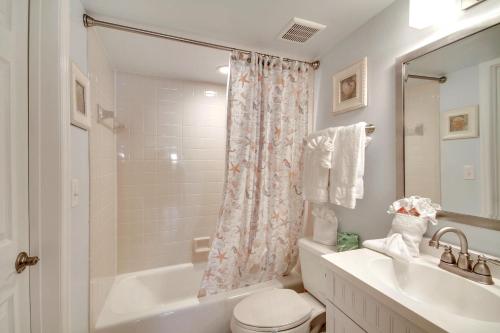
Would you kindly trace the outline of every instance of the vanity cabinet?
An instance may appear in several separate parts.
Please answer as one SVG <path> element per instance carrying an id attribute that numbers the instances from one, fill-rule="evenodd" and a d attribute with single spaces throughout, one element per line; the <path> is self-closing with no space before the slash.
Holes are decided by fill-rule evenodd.
<path id="1" fill-rule="evenodd" d="M 348 317 L 334 305 L 330 302 L 328 302 L 326 307 L 327 309 L 327 333 L 364 333 L 366 332 L 353 321 Z"/>
<path id="2" fill-rule="evenodd" d="M 355 286 L 342 277 L 330 271 L 327 277 L 327 297 L 328 301 L 327 308 L 327 333 L 360 333 L 365 332 L 372 333 L 425 333 L 425 331 L 416 326 L 407 319 L 396 313 L 361 289 Z"/>

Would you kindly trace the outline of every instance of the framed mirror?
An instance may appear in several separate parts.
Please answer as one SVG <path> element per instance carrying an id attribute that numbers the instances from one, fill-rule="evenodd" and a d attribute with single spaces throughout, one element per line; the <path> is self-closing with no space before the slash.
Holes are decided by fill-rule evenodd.
<path id="1" fill-rule="evenodd" d="M 397 193 L 399 197 L 418 195 L 431 198 L 433 202 L 440 203 L 443 209 L 439 216 L 448 220 L 496 230 L 500 229 L 500 24 L 478 27 L 457 33 L 412 52 L 397 60 Z"/>

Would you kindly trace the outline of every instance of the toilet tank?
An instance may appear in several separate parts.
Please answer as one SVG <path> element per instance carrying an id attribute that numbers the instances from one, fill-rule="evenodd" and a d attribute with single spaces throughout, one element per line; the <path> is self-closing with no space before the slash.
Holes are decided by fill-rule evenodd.
<path id="1" fill-rule="evenodd" d="M 311 239 L 307 238 L 303 238 L 299 240 L 299 256 L 303 283 L 306 290 L 324 304 L 326 304 L 327 286 L 327 274 L 328 270 L 322 260 L 321 256 L 330 253 L 335 252 L 335 246 L 328 246 L 315 242 Z"/>

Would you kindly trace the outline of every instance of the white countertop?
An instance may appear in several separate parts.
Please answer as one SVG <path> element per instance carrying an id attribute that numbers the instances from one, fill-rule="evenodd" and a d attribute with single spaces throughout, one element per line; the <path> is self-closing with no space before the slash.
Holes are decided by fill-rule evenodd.
<path id="1" fill-rule="evenodd" d="M 368 249 L 361 249 L 345 252 L 328 254 L 323 256 L 327 266 L 335 272 L 374 297 L 380 302 L 424 329 L 435 331 L 440 329 L 447 332 L 482 333 L 500 332 L 500 279 L 494 279 L 496 285 L 482 285 L 445 271 L 438 267 L 439 259 L 428 254 L 423 254 L 409 265 L 396 262 L 384 255 Z"/>

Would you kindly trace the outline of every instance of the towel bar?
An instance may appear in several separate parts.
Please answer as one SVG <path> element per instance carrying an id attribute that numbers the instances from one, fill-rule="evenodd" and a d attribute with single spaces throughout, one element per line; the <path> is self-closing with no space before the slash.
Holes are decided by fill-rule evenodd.
<path id="1" fill-rule="evenodd" d="M 375 126 L 372 124 L 367 124 L 365 128 L 366 134 L 369 134 L 367 135 L 374 133 L 375 131 Z"/>

